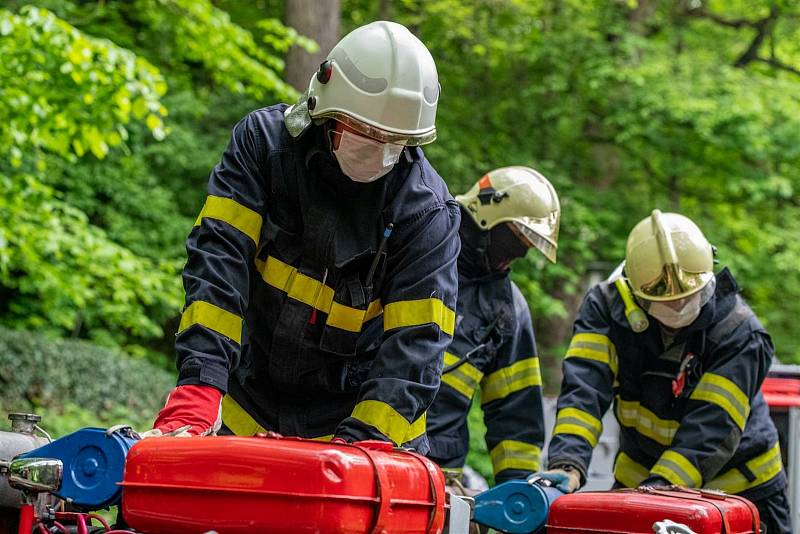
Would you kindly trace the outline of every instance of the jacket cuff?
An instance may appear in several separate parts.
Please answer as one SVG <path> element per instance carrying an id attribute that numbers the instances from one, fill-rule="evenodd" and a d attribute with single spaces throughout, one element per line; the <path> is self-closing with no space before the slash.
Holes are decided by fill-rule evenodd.
<path id="1" fill-rule="evenodd" d="M 505 469 L 494 475 L 495 480 L 496 484 L 503 483 L 512 480 L 525 480 L 534 473 L 530 471 L 515 469 Z"/>
<path id="2" fill-rule="evenodd" d="M 588 467 L 579 459 L 568 457 L 556 457 L 548 460 L 548 470 L 555 469 L 566 465 L 572 467 L 579 472 L 581 480 L 581 486 L 585 485 L 587 478 L 587 473 Z"/>
<path id="3" fill-rule="evenodd" d="M 227 393 L 229 372 L 226 367 L 214 362 L 187 362 L 180 368 L 177 386 L 190 385 L 207 385 L 215 387 L 223 393 Z"/>

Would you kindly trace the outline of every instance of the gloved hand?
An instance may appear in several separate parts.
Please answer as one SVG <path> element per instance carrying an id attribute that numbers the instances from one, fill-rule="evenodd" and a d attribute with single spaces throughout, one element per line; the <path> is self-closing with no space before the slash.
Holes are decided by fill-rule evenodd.
<path id="1" fill-rule="evenodd" d="M 580 471 L 576 468 L 570 465 L 560 465 L 555 468 L 533 476 L 537 476 L 541 479 L 551 482 L 552 486 L 565 493 L 572 493 L 579 489 L 581 482 L 581 478 Z"/>
<path id="2" fill-rule="evenodd" d="M 638 487 L 665 487 L 672 486 L 672 483 L 661 477 L 656 475 L 654 475 L 649 477 L 640 483 Z"/>
<path id="3" fill-rule="evenodd" d="M 173 435 L 182 437 L 204 435 L 215 433 L 221 425 L 221 408 L 222 392 L 212 386 L 200 385 L 185 385 L 174 388 L 168 397 L 165 406 L 159 413 L 154 423 L 153 430 L 143 433 L 142 437 L 151 437 Z"/>
<path id="4" fill-rule="evenodd" d="M 186 425 L 172 431 L 164 433 L 160 429 L 156 428 L 147 431 L 139 434 L 140 438 L 144 439 L 152 437 L 193 437 L 188 431 L 192 428 L 191 425 Z"/>

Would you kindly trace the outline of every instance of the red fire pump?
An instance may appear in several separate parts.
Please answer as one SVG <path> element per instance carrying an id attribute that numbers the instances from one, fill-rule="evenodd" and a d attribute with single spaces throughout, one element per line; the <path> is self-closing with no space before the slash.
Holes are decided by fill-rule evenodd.
<path id="1" fill-rule="evenodd" d="M 649 488 L 564 495 L 554 489 L 521 480 L 506 482 L 475 497 L 472 514 L 463 498 L 446 495 L 444 478 L 438 466 L 424 457 L 379 441 L 344 444 L 278 437 L 232 437 L 154 438 L 140 441 L 129 429 L 84 429 L 7 460 L 5 470 L 9 482 L 23 493 L 0 503 L 21 506 L 16 527 L 0 526 L 0 534 L 168 534 L 311 533 L 440 534 L 446 527 L 448 534 L 467 534 L 469 519 L 515 534 L 537 531 L 545 524 L 547 534 L 568 534 L 592 532 L 682 534 L 760 534 L 757 508 L 743 498 L 701 490 Z M 102 508 L 119 501 L 125 526 L 109 527 L 99 516 L 85 512 Z M 51 504 L 37 509 L 35 496 L 48 494 L 80 510 L 68 511 Z M 91 526 L 93 520 L 103 525 Z"/>

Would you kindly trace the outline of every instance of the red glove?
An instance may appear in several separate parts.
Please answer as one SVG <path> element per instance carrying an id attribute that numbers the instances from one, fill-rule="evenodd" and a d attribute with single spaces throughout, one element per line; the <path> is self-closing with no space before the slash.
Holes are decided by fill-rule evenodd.
<path id="1" fill-rule="evenodd" d="M 192 425 L 188 432 L 192 435 L 205 435 L 217 430 L 220 422 L 221 401 L 223 394 L 215 387 L 203 385 L 185 385 L 174 388 L 168 396 L 165 406 L 159 413 L 154 423 L 153 427 L 165 434 L 185 426 Z"/>

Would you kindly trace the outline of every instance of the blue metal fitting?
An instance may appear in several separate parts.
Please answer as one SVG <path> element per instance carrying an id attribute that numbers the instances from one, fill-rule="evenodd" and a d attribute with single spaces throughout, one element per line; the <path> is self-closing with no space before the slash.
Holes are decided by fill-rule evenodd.
<path id="1" fill-rule="evenodd" d="M 545 525 L 550 504 L 563 493 L 559 490 L 523 480 L 511 480 L 475 496 L 475 507 L 473 517 L 473 521 L 496 530 L 513 534 L 523 534 L 535 532 Z"/>

